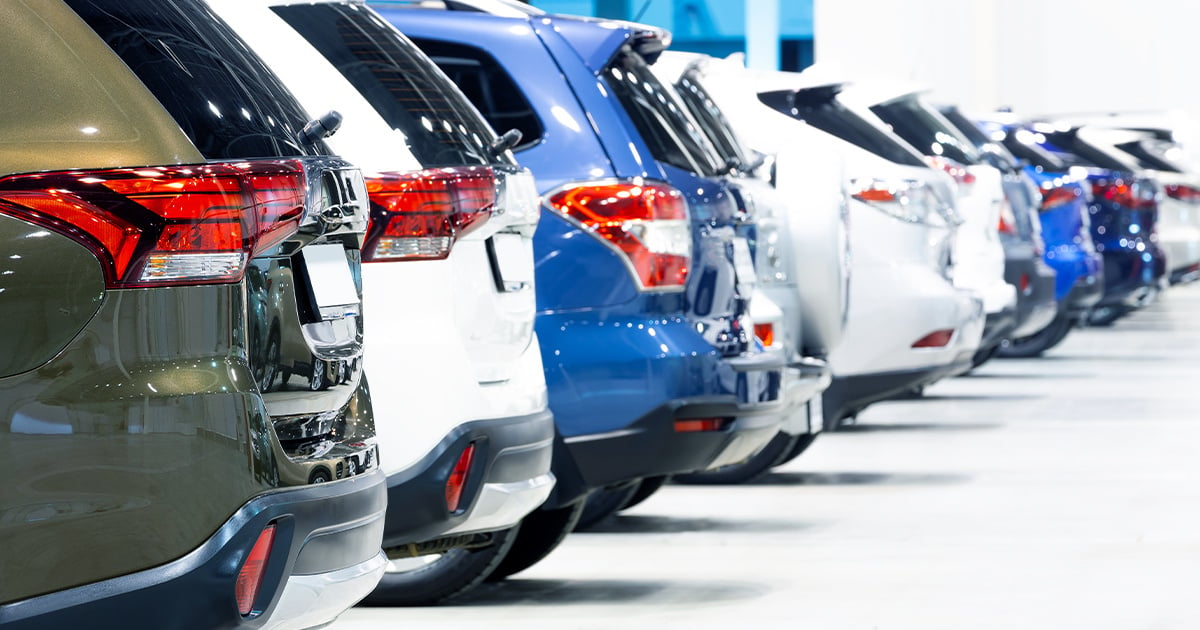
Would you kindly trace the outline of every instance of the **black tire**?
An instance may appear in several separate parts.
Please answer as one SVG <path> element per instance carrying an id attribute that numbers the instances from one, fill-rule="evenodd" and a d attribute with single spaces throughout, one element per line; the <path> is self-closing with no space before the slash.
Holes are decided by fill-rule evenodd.
<path id="1" fill-rule="evenodd" d="M 978 368 L 991 359 L 996 356 L 1002 344 L 998 344 L 985 348 L 980 349 L 972 356 L 972 369 Z"/>
<path id="2" fill-rule="evenodd" d="M 362 600 L 362 604 L 370 606 L 424 606 L 442 603 L 462 595 L 471 590 L 488 578 L 499 565 L 510 550 L 520 534 L 520 524 L 509 529 L 494 533 L 492 543 L 486 547 L 471 549 L 453 549 L 440 555 L 430 563 L 410 571 L 396 572 L 387 572 L 372 593 Z"/>
<path id="3" fill-rule="evenodd" d="M 1088 322 L 1089 326 L 1107 327 L 1112 325 L 1117 321 L 1129 313 L 1131 309 L 1118 306 L 1109 306 L 1093 309 L 1088 316 Z"/>
<path id="4" fill-rule="evenodd" d="M 816 434 L 806 434 L 799 436 L 799 439 L 792 445 L 791 450 L 781 456 L 774 466 L 781 466 L 797 458 L 806 451 L 820 434 Z"/>
<path id="5" fill-rule="evenodd" d="M 1004 358 L 1031 358 L 1039 356 L 1063 341 L 1072 328 L 1072 321 L 1066 313 L 1060 312 L 1052 322 L 1045 328 L 1032 335 L 1023 338 L 1006 340 L 997 351 L 996 356 Z"/>
<path id="6" fill-rule="evenodd" d="M 792 435 L 780 432 L 761 450 L 744 462 L 721 467 L 713 470 L 677 475 L 673 479 L 678 483 L 697 485 L 717 485 L 746 483 L 762 476 L 775 466 L 780 458 L 789 452 L 795 443 L 803 435 Z"/>
<path id="7" fill-rule="evenodd" d="M 272 329 L 264 355 L 262 369 L 259 378 L 259 386 L 261 392 L 267 392 L 271 390 L 279 373 L 280 349 L 280 343 L 279 334 L 276 329 Z"/>
<path id="8" fill-rule="evenodd" d="M 328 377 L 328 366 L 325 361 L 314 357 L 313 359 L 308 386 L 310 391 L 320 391 L 325 389 L 329 386 Z"/>
<path id="9" fill-rule="evenodd" d="M 583 511 L 584 501 L 579 501 L 568 506 L 555 509 L 543 509 L 535 510 L 523 520 L 514 542 L 505 556 L 486 579 L 490 581 L 499 581 L 527 569 L 543 559 L 555 549 L 575 527 Z"/>
<path id="10" fill-rule="evenodd" d="M 584 502 L 584 509 L 575 527 L 575 531 L 585 531 L 609 519 L 624 507 L 633 497 L 636 493 L 640 484 L 640 480 L 636 480 L 617 485 L 598 489 L 590 492 Z"/>
<path id="11" fill-rule="evenodd" d="M 671 475 L 658 476 L 643 478 L 639 484 L 636 491 L 624 505 L 619 510 L 625 510 L 640 504 L 654 494 L 665 485 L 665 483 L 671 479 Z"/>

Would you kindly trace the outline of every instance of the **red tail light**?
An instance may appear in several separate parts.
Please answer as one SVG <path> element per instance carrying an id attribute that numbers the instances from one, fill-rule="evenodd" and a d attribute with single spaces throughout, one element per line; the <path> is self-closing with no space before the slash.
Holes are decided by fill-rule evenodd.
<path id="1" fill-rule="evenodd" d="M 1073 186 L 1062 186 L 1045 190 L 1042 195 L 1041 210 L 1044 212 L 1072 203 L 1081 196 L 1082 191 L 1078 188 Z"/>
<path id="2" fill-rule="evenodd" d="M 756 337 L 761 341 L 764 346 L 769 346 L 773 345 L 775 340 L 774 335 L 774 325 L 771 323 L 756 323 L 754 326 L 754 332 Z"/>
<path id="3" fill-rule="evenodd" d="M 665 184 L 621 182 L 608 184 L 582 185 L 560 190 L 548 199 L 552 208 L 580 224 L 624 257 L 641 289 L 669 289 L 682 288 L 687 280 L 692 254 L 692 241 L 687 204 L 681 192 Z"/>
<path id="4" fill-rule="evenodd" d="M 912 344 L 911 348 L 938 348 L 947 346 L 951 342 L 954 333 L 954 329 L 941 329 L 933 332 L 923 337 Z"/>
<path id="5" fill-rule="evenodd" d="M 1186 185 L 1165 185 L 1164 192 L 1171 198 L 1194 204 L 1200 204 L 1200 189 Z"/>
<path id="6" fill-rule="evenodd" d="M 235 592 L 238 608 L 241 615 L 246 616 L 252 612 L 265 572 L 273 543 L 275 528 L 275 524 L 269 524 L 263 529 L 239 571 L 235 586 Z"/>
<path id="7" fill-rule="evenodd" d="M 463 490 L 466 484 L 473 458 L 476 445 L 472 442 L 464 449 L 456 463 L 446 483 L 445 490 L 446 507 L 449 512 L 455 512 L 459 509 Z"/>
<path id="8" fill-rule="evenodd" d="M 1092 180 L 1092 191 L 1094 198 L 1103 199 L 1130 209 L 1138 210 L 1155 208 L 1157 204 L 1157 195 L 1152 187 L 1137 181 L 1129 182 L 1122 179 L 1106 180 Z"/>
<path id="9" fill-rule="evenodd" d="M 958 184 L 960 196 L 966 194 L 976 181 L 976 177 L 965 166 L 947 158 L 939 157 L 927 157 L 926 160 L 933 168 L 942 170 L 953 177 Z"/>
<path id="10" fill-rule="evenodd" d="M 363 249 L 363 261 L 368 262 L 444 259 L 448 256 L 455 241 L 482 225 L 489 219 L 496 203 L 496 177 L 490 167 L 455 167 L 400 173 L 384 173 L 365 178 L 372 207 L 371 223 Z"/>
<path id="11" fill-rule="evenodd" d="M 1001 202 L 1000 214 L 998 227 L 998 231 L 1004 234 L 1013 235 L 1017 235 L 1016 217 L 1006 197 Z"/>
<path id="12" fill-rule="evenodd" d="M 718 431 L 723 429 L 732 422 L 732 418 L 697 418 L 693 419 L 679 419 L 674 422 L 674 428 L 675 432 L 683 433 L 692 432 L 703 432 Z"/>
<path id="13" fill-rule="evenodd" d="M 1019 291 L 1024 296 L 1029 296 L 1032 292 L 1032 286 L 1029 274 L 1023 273 L 1019 279 Z"/>
<path id="14" fill-rule="evenodd" d="M 32 222 L 70 237 L 89 248 L 101 262 L 108 288 L 120 288 L 234 282 L 241 280 L 247 260 L 294 233 L 303 215 L 306 189 L 303 167 L 298 161 L 254 161 L 248 162 L 26 174 L 0 178 L 0 212 Z"/>

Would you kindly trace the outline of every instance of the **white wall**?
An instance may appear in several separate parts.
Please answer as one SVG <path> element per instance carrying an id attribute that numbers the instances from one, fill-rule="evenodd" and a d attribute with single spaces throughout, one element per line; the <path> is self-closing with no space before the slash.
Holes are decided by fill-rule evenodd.
<path id="1" fill-rule="evenodd" d="M 835 63 L 850 76 L 883 75 L 928 84 L 939 101 L 959 103 L 971 111 L 1009 105 L 1019 112 L 1038 113 L 1120 110 L 1183 110 L 1196 120 L 1200 114 L 1200 3 L 1168 0 L 814 0 L 815 56 L 818 64 Z"/>

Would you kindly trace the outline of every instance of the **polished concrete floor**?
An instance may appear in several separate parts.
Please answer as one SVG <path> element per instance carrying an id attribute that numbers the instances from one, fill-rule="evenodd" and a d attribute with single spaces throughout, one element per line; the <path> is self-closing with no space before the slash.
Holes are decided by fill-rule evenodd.
<path id="1" fill-rule="evenodd" d="M 353 609 L 332 627 L 338 630 L 389 628 L 725 628 L 772 627 L 829 629 L 1200 629 L 1200 293 L 1200 286 L 1173 289 L 1159 303 L 1106 329 L 1080 329 L 1042 359 L 993 361 L 973 375 L 938 384 L 921 400 L 882 404 L 867 410 L 850 430 L 822 436 L 805 455 L 754 485 L 731 487 L 670 486 L 596 533 L 575 534 L 544 562 L 504 583 L 484 587 L 457 605 L 417 609 Z"/>

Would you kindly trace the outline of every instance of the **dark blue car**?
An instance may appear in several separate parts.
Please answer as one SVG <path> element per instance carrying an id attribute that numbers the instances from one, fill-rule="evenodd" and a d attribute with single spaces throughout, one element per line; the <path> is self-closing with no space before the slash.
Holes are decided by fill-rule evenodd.
<path id="1" fill-rule="evenodd" d="M 665 476 L 741 461 L 771 440 L 780 425 L 780 383 L 786 357 L 760 349 L 746 311 L 755 284 L 750 221 L 703 136 L 646 66 L 665 47 L 664 34 L 645 27 L 556 16 L 394 7 L 384 3 L 374 7 L 427 52 L 465 92 L 498 132 L 520 131 L 514 150 L 520 162 L 534 172 L 543 198 L 543 213 L 534 242 L 539 313 L 536 322 L 552 409 L 559 433 L 553 467 L 558 483 L 545 507 L 527 518 L 510 553 L 492 577 L 505 577 L 544 558 L 576 523 L 587 495 L 591 517 L 604 516 L 650 493 Z M 436 111 L 429 114 L 436 131 Z"/>

